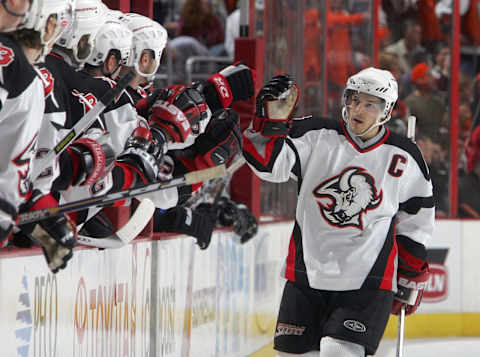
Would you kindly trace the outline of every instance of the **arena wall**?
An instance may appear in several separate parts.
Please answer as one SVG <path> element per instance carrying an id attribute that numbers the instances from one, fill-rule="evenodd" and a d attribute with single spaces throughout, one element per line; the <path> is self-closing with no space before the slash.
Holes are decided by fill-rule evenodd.
<path id="1" fill-rule="evenodd" d="M 215 232 L 209 250 L 201 251 L 190 237 L 174 236 L 167 240 L 141 239 L 123 248 L 107 250 L 89 249 L 77 249 L 67 269 L 55 275 L 50 274 L 40 250 L 2 252 L 0 263 L 0 343 L 3 349 L 2 356 L 40 357 L 63 356 L 89 357 L 104 356 L 247 356 L 271 343 L 278 305 L 284 281 L 278 276 L 287 250 L 292 222 L 263 224 L 256 238 L 244 245 L 237 243 L 232 231 L 220 230 Z M 406 318 L 406 337 L 465 336 L 480 336 L 480 273 L 477 267 L 478 260 L 480 221 L 438 220 L 430 247 L 433 273 L 423 302 L 417 314 Z M 396 318 L 392 317 L 384 337 L 393 338 L 396 333 Z"/>

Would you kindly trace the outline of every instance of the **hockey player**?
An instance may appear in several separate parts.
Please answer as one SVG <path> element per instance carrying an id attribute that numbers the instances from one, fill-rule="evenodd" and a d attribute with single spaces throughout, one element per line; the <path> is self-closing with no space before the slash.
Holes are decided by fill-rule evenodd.
<path id="1" fill-rule="evenodd" d="M 4 33 L 14 31 L 22 21 L 31 5 L 31 0 L 2 0 L 0 7 L 0 32 Z"/>
<path id="2" fill-rule="evenodd" d="M 4 137 L 0 144 L 3 157 L 0 172 L 2 208 L 2 219 L 0 233 L 2 242 L 7 238 L 13 222 L 7 219 L 10 215 L 15 221 L 15 210 L 24 211 L 48 207 L 52 205 L 48 192 L 41 192 L 32 185 L 30 171 L 37 144 L 37 137 L 41 122 L 38 118 L 38 114 L 44 111 L 44 89 L 40 75 L 32 65 L 45 54 L 72 19 L 70 3 L 63 1 L 46 1 L 38 0 L 33 3 L 19 29 L 7 35 L 0 35 L 0 43 L 2 55 L 0 96 L 1 100 L 0 123 Z M 75 243 L 76 230 L 74 225 L 65 215 L 41 221 L 38 225 L 20 226 L 23 230 L 40 242 L 51 270 L 55 272 L 64 267 L 71 256 L 71 250 Z"/>
<path id="3" fill-rule="evenodd" d="M 303 132 L 300 127 L 289 133 L 290 119 L 298 98 L 298 89 L 288 76 L 274 77 L 258 94 L 256 115 L 251 125 L 244 133 L 244 155 L 249 165 L 260 178 L 274 182 L 283 182 L 294 176 L 298 183 L 298 197 L 295 222 L 283 275 L 287 280 L 284 290 L 277 322 L 274 343 L 279 356 L 283 356 L 360 357 L 375 353 L 391 312 L 396 314 L 409 296 L 406 313 L 413 313 L 419 305 L 428 274 L 425 245 L 432 235 L 434 220 L 434 209 L 431 182 L 428 169 L 417 146 L 408 139 L 390 132 L 383 124 L 389 120 L 392 109 L 397 99 L 397 84 L 390 72 L 369 67 L 348 78 L 343 96 L 343 121 L 319 119 L 315 127 Z"/>
<path id="4" fill-rule="evenodd" d="M 147 17 L 133 13 L 123 14 L 119 13 L 118 17 L 133 34 L 133 39 L 131 43 L 131 55 L 128 61 L 124 63 L 120 73 L 122 75 L 131 70 L 135 70 L 136 75 L 127 90 L 132 97 L 136 104 L 142 98 L 146 98 L 148 94 L 143 88 L 143 84 L 152 82 L 160 64 L 161 56 L 166 45 L 168 36 L 166 29 L 156 22 Z"/>

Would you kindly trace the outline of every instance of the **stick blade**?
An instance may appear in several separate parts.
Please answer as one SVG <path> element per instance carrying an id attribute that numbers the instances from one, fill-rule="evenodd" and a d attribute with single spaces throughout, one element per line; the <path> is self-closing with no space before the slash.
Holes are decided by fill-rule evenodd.
<path id="1" fill-rule="evenodd" d="M 118 230 L 116 234 L 125 245 L 129 243 L 138 236 L 148 223 L 152 217 L 155 210 L 155 206 L 151 200 L 147 198 L 142 198 L 138 206 L 133 214 L 128 221 L 123 227 Z"/>

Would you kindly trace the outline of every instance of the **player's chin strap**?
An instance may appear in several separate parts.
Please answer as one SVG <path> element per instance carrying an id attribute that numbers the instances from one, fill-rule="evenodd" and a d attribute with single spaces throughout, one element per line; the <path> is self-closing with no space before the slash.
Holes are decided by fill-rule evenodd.
<path id="1" fill-rule="evenodd" d="M 350 123 L 347 117 L 347 112 L 346 107 L 342 107 L 342 117 L 350 133 L 351 134 L 359 138 L 360 138 L 369 132 L 373 129 L 379 126 L 381 126 L 390 120 L 391 116 L 391 114 L 390 114 L 382 120 L 381 119 L 382 114 L 380 114 L 374 124 L 373 124 L 368 128 L 361 133 L 359 134 L 355 134 L 351 128 Z"/>

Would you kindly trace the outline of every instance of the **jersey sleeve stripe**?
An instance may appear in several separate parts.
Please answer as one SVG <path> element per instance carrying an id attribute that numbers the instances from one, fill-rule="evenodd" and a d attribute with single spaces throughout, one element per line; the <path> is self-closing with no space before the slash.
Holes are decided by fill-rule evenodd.
<path id="1" fill-rule="evenodd" d="M 265 146 L 265 152 L 264 156 L 260 153 L 259 153 L 254 144 L 250 139 L 244 136 L 243 153 L 245 158 L 254 168 L 260 172 L 272 172 L 275 161 L 281 150 L 285 141 L 284 138 L 271 138 Z"/>
<path id="2" fill-rule="evenodd" d="M 399 235 L 397 241 L 399 253 L 399 265 L 406 265 L 406 267 L 415 271 L 420 271 L 425 263 L 427 256 L 427 252 L 425 246 L 407 237 L 408 236 Z"/>
<path id="3" fill-rule="evenodd" d="M 300 157 L 296 148 L 292 141 L 289 139 L 287 139 L 286 142 L 295 154 L 295 163 L 291 171 L 296 177 L 297 178 L 298 186 L 298 190 L 300 190 L 302 179 L 301 164 Z"/>
<path id="4" fill-rule="evenodd" d="M 399 210 L 401 210 L 407 213 L 412 215 L 417 214 L 420 209 L 423 208 L 433 208 L 434 206 L 434 200 L 433 196 L 429 196 L 431 197 L 413 197 L 399 205 Z"/>

